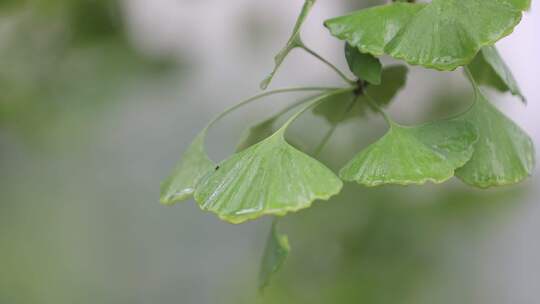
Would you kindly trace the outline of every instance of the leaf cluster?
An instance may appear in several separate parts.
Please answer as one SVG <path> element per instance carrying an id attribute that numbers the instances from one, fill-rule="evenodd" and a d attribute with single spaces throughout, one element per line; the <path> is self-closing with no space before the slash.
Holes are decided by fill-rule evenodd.
<path id="1" fill-rule="evenodd" d="M 354 79 L 350 78 L 329 62 L 305 45 L 301 37 L 301 27 L 316 0 L 306 0 L 287 45 L 275 57 L 275 67 L 260 86 L 265 90 L 292 48 L 301 48 L 332 68 L 349 85 L 342 88 L 309 87 L 273 90 L 251 98 L 219 115 L 194 140 L 171 175 L 162 185 L 161 202 L 168 205 L 193 197 L 202 209 L 212 212 L 229 223 L 240 223 L 267 215 L 281 216 L 309 207 L 316 200 L 327 200 L 340 192 L 344 181 L 371 187 L 391 184 L 404 185 L 444 182 L 455 176 L 470 186 L 484 188 L 514 184 L 526 179 L 534 170 L 534 147 L 530 138 L 523 130 L 491 104 L 480 86 L 491 87 L 517 96 L 526 101 L 510 70 L 494 46 L 497 41 L 510 33 L 519 22 L 522 14 L 530 5 L 529 0 L 433 0 L 430 4 L 399 2 L 373 7 L 328 20 L 324 24 L 333 36 L 346 42 L 344 54 Z M 462 66 L 475 93 L 469 109 L 462 114 L 442 120 L 408 126 L 397 124 L 384 110 L 406 84 L 407 65 L 382 66 L 379 56 L 387 55 L 411 65 L 419 65 L 425 68 L 450 71 Z M 238 107 L 266 96 L 297 91 L 319 91 L 317 96 L 295 103 L 249 129 L 234 154 L 224 161 L 216 163 L 209 159 L 204 148 L 206 133 L 220 118 Z M 316 159 L 337 127 L 348 120 L 358 119 L 377 113 L 387 122 L 388 130 L 384 136 L 359 152 L 336 174 Z M 308 112 L 323 118 L 332 127 L 315 151 L 301 151 L 288 142 L 285 132 L 297 118 Z M 263 260 L 261 286 L 267 285 L 268 278 L 282 263 L 289 250 L 287 239 L 278 234 L 274 222 Z M 279 118 L 300 107 L 282 126 L 276 126 Z"/>

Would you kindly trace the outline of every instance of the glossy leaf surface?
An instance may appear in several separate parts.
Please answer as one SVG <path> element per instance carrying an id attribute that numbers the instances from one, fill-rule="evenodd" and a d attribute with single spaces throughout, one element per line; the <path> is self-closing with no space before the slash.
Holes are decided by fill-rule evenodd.
<path id="1" fill-rule="evenodd" d="M 394 3 L 366 9 L 345 16 L 327 20 L 325 24 L 333 35 L 340 39 L 345 40 L 353 46 L 357 47 L 362 53 L 369 53 L 375 56 L 387 54 L 397 59 L 401 59 L 410 64 L 441 70 L 453 70 L 459 66 L 468 64 L 483 46 L 491 45 L 511 32 L 521 19 L 522 11 L 527 9 L 530 5 L 530 0 L 433 0 L 430 4 L 418 3 Z"/>
<path id="2" fill-rule="evenodd" d="M 468 67 L 477 83 L 492 87 L 502 92 L 508 91 L 514 95 L 519 96 L 525 103 L 525 99 L 512 73 L 494 46 L 489 46 L 483 48 L 469 65 Z"/>
<path id="3" fill-rule="evenodd" d="M 345 46 L 345 55 L 349 68 L 354 75 L 360 79 L 365 81 L 371 84 L 378 85 L 381 83 L 381 79 L 382 67 L 381 62 L 375 57 L 373 55 L 359 52 L 356 48 L 351 46 L 350 44 L 346 43 Z"/>
<path id="4" fill-rule="evenodd" d="M 290 247 L 287 236 L 279 233 L 277 229 L 275 221 L 272 225 L 271 230 L 267 239 L 259 273 L 259 289 L 262 291 L 268 284 L 272 276 L 281 268 L 287 257 L 290 251 Z"/>
<path id="5" fill-rule="evenodd" d="M 415 127 L 405 127 L 392 123 L 389 132 L 379 140 L 362 151 L 356 156 L 341 170 L 340 175 L 344 180 L 357 182 L 367 186 L 376 186 L 384 184 L 397 184 L 401 185 L 418 184 L 423 184 L 429 181 L 436 183 L 441 183 L 452 177 L 456 168 L 463 166 L 473 154 L 473 145 L 477 139 L 477 135 L 475 129 L 470 123 L 453 121 L 444 121 Z"/>
<path id="6" fill-rule="evenodd" d="M 340 192 L 342 183 L 334 173 L 319 162 L 288 144 L 284 137 L 285 127 L 261 142 L 247 149 L 232 156 L 219 165 L 219 169 L 215 171 L 202 180 L 195 192 L 195 198 L 202 209 L 214 212 L 223 220 L 233 223 L 239 223 L 265 215 L 284 215 L 289 212 L 296 211 L 310 206 L 314 200 L 320 199 L 325 200 Z"/>
<path id="7" fill-rule="evenodd" d="M 206 135 L 206 130 L 203 130 L 194 140 L 186 151 L 170 176 L 162 183 L 160 191 L 160 203 L 167 205 L 171 205 L 177 202 L 185 200 L 190 198 L 194 192 L 196 186 L 202 177 L 213 170 L 215 165 L 208 157 L 204 148 L 204 143 Z"/>
<path id="8" fill-rule="evenodd" d="M 294 48 L 302 46 L 302 41 L 300 37 L 300 31 L 303 24 L 308 15 L 316 1 L 317 0 L 306 0 L 298 17 L 290 37 L 286 44 L 279 52 L 275 57 L 274 60 L 275 63 L 274 68 L 270 74 L 261 82 L 260 86 L 263 90 L 268 87 L 277 71 L 282 64 L 285 59 L 288 55 Z"/>
<path id="9" fill-rule="evenodd" d="M 475 186 L 483 188 L 513 184 L 522 181 L 532 174 L 535 162 L 534 146 L 531 139 L 524 131 L 487 101 L 481 91 L 477 89 L 476 101 L 473 107 L 460 118 L 475 125 L 479 133 L 479 139 L 475 146 L 475 152 L 470 161 L 456 172 L 456 176 L 466 183 Z"/>

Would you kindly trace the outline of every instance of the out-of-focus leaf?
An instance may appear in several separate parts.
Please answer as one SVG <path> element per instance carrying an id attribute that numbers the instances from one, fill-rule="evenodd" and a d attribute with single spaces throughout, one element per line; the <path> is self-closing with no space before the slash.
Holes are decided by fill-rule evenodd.
<path id="1" fill-rule="evenodd" d="M 400 65 L 395 65 L 384 68 L 382 72 L 382 80 L 380 85 L 371 85 L 367 87 L 366 91 L 369 96 L 376 101 L 378 105 L 384 107 L 390 104 L 390 103 L 398 92 L 404 87 L 406 83 L 407 75 L 408 70 L 406 66 Z"/>
<path id="2" fill-rule="evenodd" d="M 442 121 L 415 127 L 406 127 L 391 123 L 389 132 L 379 140 L 362 151 L 356 156 L 340 171 L 340 175 L 344 180 L 357 182 L 367 186 L 376 186 L 384 184 L 397 184 L 401 185 L 418 184 L 423 184 L 429 181 L 436 183 L 441 183 L 453 177 L 455 169 L 464 165 L 471 157 L 473 153 L 473 145 L 477 139 L 477 135 L 473 125 L 463 121 Z"/>
<path id="3" fill-rule="evenodd" d="M 341 191 L 342 183 L 334 173 L 319 162 L 288 144 L 284 136 L 285 128 L 281 128 L 277 133 L 243 151 L 233 155 L 218 166 L 216 170 L 201 181 L 195 192 L 195 198 L 202 209 L 214 212 L 223 220 L 233 223 L 239 223 L 266 215 L 284 215 L 289 212 L 297 211 L 309 207 L 313 201 L 319 199 L 326 200 Z"/>
<path id="4" fill-rule="evenodd" d="M 479 133 L 479 139 L 474 147 L 475 151 L 470 161 L 456 172 L 456 176 L 466 183 L 474 186 L 483 188 L 513 184 L 521 181 L 531 175 L 535 164 L 535 156 L 533 143 L 529 136 L 518 126 L 493 106 L 485 97 L 480 89 L 476 87 L 476 101 L 472 108 L 459 118 L 475 125 Z"/>
<path id="5" fill-rule="evenodd" d="M 259 290 L 262 291 L 269 283 L 272 276 L 281 268 L 287 257 L 290 251 L 290 247 L 287 236 L 278 232 L 275 220 L 272 224 L 271 230 L 267 239 L 261 263 L 259 274 Z"/>
<path id="6" fill-rule="evenodd" d="M 0 9 L 4 10 L 13 8 L 18 6 L 22 4 L 20 0 L 0 0 Z"/>
<path id="7" fill-rule="evenodd" d="M 356 101 L 355 93 L 351 92 L 347 92 L 329 97 L 312 110 L 315 115 L 324 117 L 331 125 L 335 125 L 341 122 L 364 115 L 365 105 L 360 102 Z"/>
<path id="8" fill-rule="evenodd" d="M 160 191 L 160 203 L 167 205 L 171 205 L 177 202 L 189 199 L 193 194 L 198 183 L 201 179 L 203 177 L 214 169 L 215 165 L 208 157 L 204 148 L 204 143 L 206 135 L 206 128 L 196 137 L 184 154 L 171 175 L 162 183 Z"/>
<path id="9" fill-rule="evenodd" d="M 265 120 L 255 125 L 248 129 L 239 143 L 236 149 L 237 153 L 238 152 L 242 151 L 256 144 L 269 137 L 276 132 L 274 125 L 278 117 L 272 117 Z"/>
<path id="10" fill-rule="evenodd" d="M 359 52 L 358 49 L 352 46 L 348 42 L 345 45 L 345 56 L 349 67 L 351 71 L 356 76 L 360 79 L 365 81 L 371 84 L 378 85 L 381 83 L 381 79 L 382 67 L 381 62 L 375 57 L 373 55 Z"/>
<path id="11" fill-rule="evenodd" d="M 345 121 L 363 116 L 371 108 L 368 101 L 365 96 L 357 96 L 352 92 L 341 93 L 330 97 L 313 109 L 313 114 L 324 117 L 332 126 Z M 383 107 L 388 105 L 401 88 L 405 86 L 406 81 L 407 67 L 400 65 L 386 67 L 382 72 L 382 81 L 380 85 L 370 85 L 365 88 L 366 93 L 376 102 L 378 106 Z"/>
<path id="12" fill-rule="evenodd" d="M 172 62 L 167 62 L 154 58 L 146 58 L 136 51 L 126 38 L 117 1 L 102 0 L 90 1 L 69 1 L 65 0 L 45 1 L 18 1 L 8 10 L 2 7 L 2 33 L 0 37 L 0 89 L 0 127 L 6 127 L 33 141 L 45 140 L 44 134 L 67 120 L 74 121 L 93 120 L 100 110 L 109 105 L 122 94 L 143 82 L 158 78 L 167 74 L 167 68 L 173 66 Z M 68 132 L 73 132 L 76 128 L 63 128 Z"/>
<path id="13" fill-rule="evenodd" d="M 482 49 L 468 67 L 477 83 L 492 87 L 502 92 L 510 91 L 514 95 L 520 97 L 524 103 L 526 100 L 521 91 L 511 71 L 502 58 L 494 46 L 487 46 Z"/>
<path id="14" fill-rule="evenodd" d="M 316 1 L 317 0 L 305 0 L 305 2 L 298 18 L 294 27 L 291 35 L 285 46 L 281 49 L 274 59 L 275 63 L 274 68 L 270 74 L 261 82 L 260 86 L 263 90 L 267 88 L 271 82 L 275 74 L 285 59 L 288 55 L 294 48 L 302 46 L 302 41 L 300 35 L 300 30 L 305 20 L 312 8 Z"/>
<path id="15" fill-rule="evenodd" d="M 235 152 L 239 152 L 248 148 L 255 144 L 256 144 L 274 134 L 279 128 L 276 127 L 276 121 L 283 115 L 287 113 L 291 110 L 302 104 L 311 100 L 313 100 L 314 96 L 310 96 L 300 100 L 288 106 L 280 111 L 274 115 L 258 123 L 245 131 L 238 144 Z M 292 140 L 289 139 L 292 145 L 297 147 L 303 146 L 299 142 L 294 139 Z"/>
<path id="16" fill-rule="evenodd" d="M 394 3 L 370 8 L 353 13 L 349 15 L 327 20 L 325 24 L 332 34 L 358 48 L 361 52 L 379 56 L 387 54 L 397 59 L 401 59 L 410 64 L 441 70 L 453 70 L 459 66 L 468 64 L 483 46 L 491 45 L 505 36 L 511 33 L 513 29 L 521 20 L 522 12 L 530 6 L 530 0 L 433 0 L 430 4 L 418 3 Z"/>

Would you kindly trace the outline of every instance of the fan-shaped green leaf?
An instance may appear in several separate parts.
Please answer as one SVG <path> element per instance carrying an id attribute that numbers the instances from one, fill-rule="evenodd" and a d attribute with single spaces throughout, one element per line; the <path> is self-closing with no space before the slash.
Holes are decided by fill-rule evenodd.
<path id="1" fill-rule="evenodd" d="M 365 96 L 358 96 L 357 98 L 353 92 L 347 92 L 331 96 L 313 109 L 313 114 L 324 117 L 332 126 L 342 122 L 355 118 L 363 116 L 370 107 L 368 102 Z M 382 72 L 382 81 L 380 85 L 368 85 L 365 89 L 366 93 L 376 102 L 378 106 L 384 107 L 388 105 L 393 98 L 406 83 L 407 67 L 400 65 L 386 67 Z"/>
<path id="2" fill-rule="evenodd" d="M 288 212 L 295 211 L 309 207 L 314 200 L 319 199 L 326 200 L 341 191 L 342 183 L 336 175 L 321 163 L 296 149 L 287 143 L 284 137 L 285 128 L 281 128 L 278 132 L 259 143 L 247 149 L 232 156 L 219 165 L 219 169 L 215 171 L 202 180 L 196 189 L 195 198 L 200 205 L 202 209 L 214 212 L 222 219 L 234 223 L 239 223 L 265 215 L 284 215 Z"/>
<path id="3" fill-rule="evenodd" d="M 346 43 L 345 46 L 345 56 L 349 67 L 351 71 L 356 76 L 360 79 L 375 85 L 379 85 L 381 81 L 382 66 L 380 60 L 373 56 L 374 55 L 359 52 L 356 48 L 351 46 L 350 44 Z"/>
<path id="4" fill-rule="evenodd" d="M 247 130 L 244 133 L 236 149 L 236 153 L 246 149 L 259 142 L 267 138 L 276 132 L 280 128 L 276 128 L 276 121 L 283 115 L 287 113 L 291 110 L 304 103 L 313 100 L 316 96 L 310 96 L 300 100 L 286 107 L 271 117 L 264 120 L 251 127 Z M 303 146 L 298 142 L 292 141 L 292 145 L 296 147 Z"/>
<path id="5" fill-rule="evenodd" d="M 423 184 L 429 181 L 437 183 L 441 183 L 452 177 L 455 169 L 461 167 L 469 160 L 473 153 L 473 145 L 477 139 L 475 128 L 470 123 L 453 121 L 443 121 L 416 127 L 405 127 L 392 123 L 389 132 L 378 141 L 359 153 L 340 171 L 340 175 L 344 180 L 357 182 L 367 186 L 375 186 L 385 184 L 398 184 L 402 185 L 415 184 Z"/>
<path id="6" fill-rule="evenodd" d="M 189 199 L 192 195 L 197 184 L 203 176 L 210 172 L 214 169 L 215 165 L 208 157 L 204 148 L 204 143 L 206 135 L 206 128 L 195 138 L 184 154 L 182 158 L 173 171 L 173 173 L 162 183 L 160 191 L 160 201 L 162 204 L 171 205 L 177 202 Z"/>
<path id="7" fill-rule="evenodd" d="M 290 251 L 290 247 L 287 236 L 279 233 L 277 229 L 275 221 L 274 221 L 269 234 L 262 259 L 259 275 L 259 289 L 262 291 L 268 284 L 273 274 L 275 274 L 281 267 L 285 261 Z"/>
<path id="8" fill-rule="evenodd" d="M 240 152 L 260 142 L 274 134 L 278 129 L 276 126 L 276 122 L 280 115 L 276 115 L 257 124 L 248 129 L 244 134 L 242 138 L 236 148 L 236 152 Z M 296 148 L 302 150 L 307 149 L 306 143 L 302 142 L 300 138 L 289 138 L 288 140 L 291 145 Z"/>
<path id="9" fill-rule="evenodd" d="M 510 91 L 514 95 L 519 96 L 525 103 L 525 99 L 512 73 L 499 54 L 497 50 L 494 46 L 487 46 L 482 49 L 468 67 L 477 83 L 490 86 L 502 92 Z"/>
<path id="10" fill-rule="evenodd" d="M 294 48 L 299 47 L 303 45 L 302 41 L 300 37 L 300 30 L 305 20 L 312 8 L 316 1 L 317 0 L 305 0 L 305 2 L 298 18 L 294 27 L 291 35 L 288 41 L 285 46 L 281 49 L 274 59 L 275 63 L 274 68 L 270 74 L 261 82 L 260 86 L 263 90 L 267 88 L 271 82 L 275 74 L 285 59 L 288 55 Z"/>
<path id="11" fill-rule="evenodd" d="M 475 186 L 483 188 L 513 184 L 521 181 L 530 176 L 534 168 L 534 147 L 531 139 L 521 128 L 490 104 L 479 89 L 477 90 L 475 103 L 471 109 L 459 118 L 475 125 L 479 133 L 479 140 L 474 146 L 475 151 L 470 161 L 456 172 L 456 176 L 466 183 Z"/>
<path id="12" fill-rule="evenodd" d="M 370 85 L 366 88 L 366 92 L 371 98 L 375 100 L 378 105 L 382 107 L 389 105 L 392 100 L 400 90 L 404 87 L 406 83 L 407 75 L 408 70 L 406 66 L 400 65 L 395 65 L 384 68 L 382 72 L 382 80 L 380 85 Z"/>
<path id="13" fill-rule="evenodd" d="M 387 54 L 395 58 L 403 60 L 410 64 L 441 70 L 452 70 L 459 66 L 468 64 L 483 46 L 491 45 L 511 32 L 521 19 L 522 11 L 528 8 L 531 0 L 433 0 L 430 4 L 395 3 L 362 10 L 349 15 L 328 20 L 324 23 L 333 35 L 348 42 L 363 52 L 377 56 Z"/>
<path id="14" fill-rule="evenodd" d="M 324 101 L 313 109 L 313 112 L 315 115 L 324 117 L 331 125 L 335 125 L 341 122 L 355 117 L 362 116 L 365 110 L 365 106 L 360 103 L 356 101 L 356 97 L 354 92 L 343 92 L 345 93 L 338 94 L 325 99 Z"/>
<path id="15" fill-rule="evenodd" d="M 369 53 L 375 56 L 382 56 L 385 52 L 385 47 L 398 33 L 400 29 L 404 28 L 415 15 L 427 5 L 424 4 L 395 3 L 387 5 L 379 6 L 358 11 L 348 15 L 327 20 L 324 24 L 330 30 L 331 34 L 342 40 L 346 41 L 353 46 L 357 47 L 362 53 Z"/>
<path id="16" fill-rule="evenodd" d="M 253 126 L 246 131 L 242 139 L 239 143 L 236 149 L 236 153 L 242 151 L 256 144 L 269 137 L 277 131 L 274 126 L 276 121 L 278 117 L 272 117 L 265 120 Z"/>

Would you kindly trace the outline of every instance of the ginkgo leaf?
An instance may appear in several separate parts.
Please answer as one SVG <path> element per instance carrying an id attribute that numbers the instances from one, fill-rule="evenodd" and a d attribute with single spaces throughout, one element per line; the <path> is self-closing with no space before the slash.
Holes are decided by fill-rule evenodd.
<path id="1" fill-rule="evenodd" d="M 406 66 L 400 65 L 395 65 L 384 68 L 382 72 L 382 80 L 380 85 L 371 85 L 366 88 L 366 93 L 380 106 L 384 107 L 390 104 L 390 103 L 400 90 L 405 87 L 407 76 L 408 70 Z"/>
<path id="2" fill-rule="evenodd" d="M 341 122 L 355 117 L 362 116 L 365 110 L 365 106 L 356 101 L 356 96 L 354 92 L 345 92 L 340 94 L 334 95 L 326 99 L 312 110 L 315 115 L 324 117 L 331 125 L 335 125 Z"/>
<path id="3" fill-rule="evenodd" d="M 375 143 L 363 150 L 348 163 L 340 172 L 340 176 L 347 181 L 354 181 L 367 186 L 376 186 L 384 184 L 397 184 L 401 185 L 418 184 L 423 184 L 429 181 L 436 183 L 441 183 L 452 177 L 456 168 L 463 166 L 473 154 L 473 145 L 477 139 L 475 128 L 469 123 L 462 121 L 443 121 L 415 127 L 405 127 L 392 123 L 389 132 Z"/>
<path id="4" fill-rule="evenodd" d="M 173 173 L 162 183 L 160 191 L 160 203 L 167 205 L 171 205 L 177 202 L 185 200 L 190 198 L 194 192 L 197 185 L 201 178 L 213 170 L 215 165 L 208 157 L 204 148 L 204 143 L 206 135 L 206 128 L 195 138 L 184 154 L 182 158 L 173 171 Z"/>
<path id="5" fill-rule="evenodd" d="M 341 94 L 331 96 L 324 101 L 313 110 L 314 114 L 323 117 L 332 125 L 365 115 L 367 109 L 371 109 L 365 96 L 358 96 L 358 99 L 353 92 L 345 92 Z M 365 92 L 375 101 L 378 106 L 383 107 L 387 106 L 397 93 L 405 86 L 406 80 L 406 75 L 408 70 L 405 66 L 399 65 L 395 65 L 383 69 L 382 74 L 382 81 L 380 85 L 369 85 L 365 88 Z"/>
<path id="6" fill-rule="evenodd" d="M 475 151 L 470 161 L 456 172 L 456 176 L 466 183 L 475 186 L 483 188 L 513 184 L 522 181 L 531 175 L 535 164 L 535 155 L 533 143 L 529 136 L 518 126 L 493 106 L 485 97 L 480 90 L 476 87 L 476 101 L 472 108 L 459 118 L 475 125 L 479 133 L 479 139 L 474 147 Z"/>
<path id="7" fill-rule="evenodd" d="M 490 86 L 502 92 L 508 91 L 514 95 L 519 96 L 524 103 L 525 99 L 512 73 L 494 46 L 487 46 L 482 49 L 468 66 L 471 73 L 476 82 L 479 84 Z"/>
<path id="8" fill-rule="evenodd" d="M 269 137 L 276 132 L 275 125 L 274 127 L 276 121 L 278 117 L 272 117 L 265 120 L 253 126 L 246 131 L 241 140 L 237 146 L 236 151 L 239 152 L 244 150 L 256 144 Z"/>
<path id="9" fill-rule="evenodd" d="M 255 144 L 256 144 L 274 134 L 279 128 L 276 128 L 276 121 L 283 115 L 287 113 L 291 110 L 306 102 L 312 101 L 315 96 L 310 96 L 300 100 L 286 107 L 274 115 L 254 125 L 244 132 L 238 145 L 237 144 L 236 152 L 239 152 L 248 148 Z M 292 145 L 296 147 L 303 146 L 297 141 L 293 140 Z"/>
<path id="10" fill-rule="evenodd" d="M 260 142 L 274 134 L 279 128 L 276 127 L 276 122 L 280 115 L 274 115 L 276 116 L 267 119 L 253 126 L 246 131 L 243 136 L 236 148 L 236 152 L 240 152 Z M 288 138 L 289 143 L 293 146 L 301 150 L 307 149 L 306 143 L 300 140 L 302 138 Z"/>
<path id="11" fill-rule="evenodd" d="M 285 59 L 292 50 L 303 45 L 300 35 L 300 31 L 303 24 L 305 20 L 312 8 L 316 1 L 317 0 L 306 0 L 298 17 L 296 23 L 294 27 L 291 35 L 285 46 L 281 49 L 274 59 L 275 63 L 274 68 L 270 74 L 261 82 L 260 86 L 263 90 L 268 87 L 277 71 Z"/>
<path id="12" fill-rule="evenodd" d="M 268 237 L 261 263 L 259 274 L 259 290 L 262 291 L 269 283 L 272 276 L 281 268 L 287 257 L 290 251 L 290 247 L 287 236 L 279 233 L 277 230 L 275 220 L 272 224 L 271 230 Z"/>
<path id="13" fill-rule="evenodd" d="M 199 184 L 195 192 L 195 198 L 202 209 L 214 212 L 223 220 L 233 223 L 239 223 L 266 215 L 283 215 L 287 213 L 309 207 L 316 199 L 326 200 L 341 191 L 342 181 L 329 169 L 319 162 L 288 144 L 284 137 L 286 127 L 282 127 L 279 131 L 261 142 L 241 152 L 235 154 L 219 165 L 218 169 L 203 179 Z"/>
<path id="14" fill-rule="evenodd" d="M 381 83 L 382 64 L 377 58 L 370 54 L 363 53 L 359 52 L 356 48 L 347 43 L 345 45 L 345 56 L 349 67 L 351 71 L 356 76 L 360 79 L 365 81 L 371 84 L 378 85 Z"/>
<path id="15" fill-rule="evenodd" d="M 364 53 L 369 53 L 375 56 L 387 54 L 397 59 L 401 59 L 412 65 L 419 65 L 440 70 L 453 70 L 459 66 L 468 64 L 483 46 L 491 45 L 512 32 L 514 27 L 520 22 L 523 10 L 527 9 L 530 5 L 530 0 L 433 0 L 430 4 L 420 3 L 394 3 L 370 8 L 353 13 L 349 15 L 327 20 L 325 24 L 332 34 L 338 38 L 346 41 Z"/>

